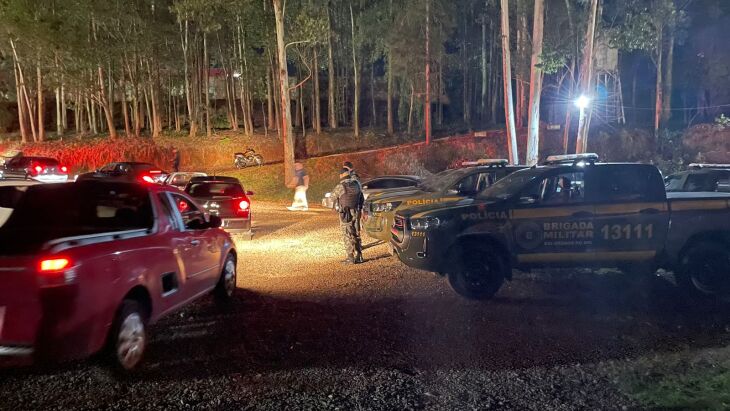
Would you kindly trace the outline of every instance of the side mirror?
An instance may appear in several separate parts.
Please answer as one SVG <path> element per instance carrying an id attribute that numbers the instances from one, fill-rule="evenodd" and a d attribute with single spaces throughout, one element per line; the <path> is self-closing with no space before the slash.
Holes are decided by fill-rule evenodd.
<path id="1" fill-rule="evenodd" d="M 245 192 L 246 196 L 251 196 L 255 195 L 255 192 L 251 191 L 247 191 Z"/>
<path id="2" fill-rule="evenodd" d="M 535 197 L 531 196 L 528 196 L 524 197 L 520 197 L 518 203 L 524 205 L 528 205 L 533 204 L 537 202 L 537 200 Z"/>
<path id="3" fill-rule="evenodd" d="M 218 228 L 222 226 L 222 220 L 219 216 L 215 215 L 210 215 L 208 224 L 210 228 Z"/>
<path id="4" fill-rule="evenodd" d="M 460 194 L 458 190 L 456 189 L 448 189 L 445 194 L 448 195 L 458 195 Z"/>

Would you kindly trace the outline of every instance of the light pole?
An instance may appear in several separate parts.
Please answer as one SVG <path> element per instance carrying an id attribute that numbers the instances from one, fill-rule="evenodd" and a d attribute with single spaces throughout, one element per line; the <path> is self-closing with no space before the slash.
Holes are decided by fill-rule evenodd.
<path id="1" fill-rule="evenodd" d="M 587 146 L 587 130 L 584 129 L 587 127 L 586 116 L 586 110 L 589 106 L 591 101 L 589 97 L 585 95 L 581 95 L 575 100 L 574 104 L 579 108 L 579 119 L 578 132 L 576 144 L 576 153 L 585 153 Z"/>

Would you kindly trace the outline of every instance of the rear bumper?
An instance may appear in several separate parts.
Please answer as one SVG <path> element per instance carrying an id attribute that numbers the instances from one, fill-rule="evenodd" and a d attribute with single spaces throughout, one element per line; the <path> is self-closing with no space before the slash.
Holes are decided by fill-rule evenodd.
<path id="1" fill-rule="evenodd" d="M 242 235 L 252 234 L 251 221 L 250 217 L 246 219 L 242 218 L 223 218 L 221 228 L 225 231 L 231 234 L 244 234 Z"/>
<path id="2" fill-rule="evenodd" d="M 68 175 L 41 175 L 39 176 L 33 177 L 33 180 L 38 181 L 44 183 L 60 183 L 67 182 L 68 180 Z"/>

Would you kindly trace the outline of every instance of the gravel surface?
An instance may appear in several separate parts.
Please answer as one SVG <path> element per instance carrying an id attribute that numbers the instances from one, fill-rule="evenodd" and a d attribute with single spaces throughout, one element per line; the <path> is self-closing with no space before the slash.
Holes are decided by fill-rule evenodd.
<path id="1" fill-rule="evenodd" d="M 619 389 L 617 368 L 628 367 L 638 358 L 720 346 L 730 341 L 728 308 L 688 306 L 664 276 L 636 282 L 617 272 L 560 271 L 519 273 L 489 302 L 472 302 L 455 295 L 444 279 L 403 266 L 381 245 L 365 250 L 366 263 L 357 266 L 341 264 L 344 253 L 335 214 L 324 210 L 293 213 L 276 204 L 258 204 L 254 210 L 255 238 L 239 244 L 239 289 L 233 304 L 223 309 L 207 298 L 153 326 L 143 369 L 129 378 L 114 377 L 98 358 L 60 365 L 0 371 L 0 409 L 344 409 L 611 409 L 634 408 L 638 405 Z"/>

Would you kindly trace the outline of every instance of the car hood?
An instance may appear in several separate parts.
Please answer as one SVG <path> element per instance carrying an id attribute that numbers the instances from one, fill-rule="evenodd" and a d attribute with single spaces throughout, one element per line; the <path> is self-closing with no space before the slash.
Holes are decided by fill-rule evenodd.
<path id="1" fill-rule="evenodd" d="M 471 212 L 473 208 L 482 211 L 494 206 L 500 201 L 488 200 L 490 201 L 472 199 L 474 198 L 462 198 L 454 201 L 431 204 L 421 205 L 398 209 L 397 215 L 407 218 L 416 217 L 420 217 L 426 214 L 430 215 L 444 212 L 449 214 Z"/>

